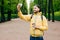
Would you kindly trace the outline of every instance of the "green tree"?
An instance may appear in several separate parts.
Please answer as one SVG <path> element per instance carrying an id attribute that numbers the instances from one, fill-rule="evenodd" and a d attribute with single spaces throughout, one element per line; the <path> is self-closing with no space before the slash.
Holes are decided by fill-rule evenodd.
<path id="1" fill-rule="evenodd" d="M 59 11 L 60 11 L 60 0 L 53 0 L 53 4 L 54 12 Z"/>
<path id="2" fill-rule="evenodd" d="M 28 13 L 27 8 L 26 0 L 22 0 L 22 5 L 21 9 L 23 14 L 27 14 Z"/>
<path id="3" fill-rule="evenodd" d="M 30 14 L 34 12 L 33 11 L 34 1 L 30 1 Z"/>
<path id="4" fill-rule="evenodd" d="M 4 0 L 1 0 L 1 22 L 5 22 L 4 10 Z"/>
<path id="5" fill-rule="evenodd" d="M 51 18 L 50 14 L 52 13 L 52 20 L 54 23 L 54 11 L 53 4 L 53 0 L 48 0 L 48 20 L 49 22 Z"/>
<path id="6" fill-rule="evenodd" d="M 7 14 L 8 14 L 7 19 L 7 21 L 10 21 L 11 19 L 11 0 L 7 0 L 10 2 L 8 4 L 9 6 Z"/>

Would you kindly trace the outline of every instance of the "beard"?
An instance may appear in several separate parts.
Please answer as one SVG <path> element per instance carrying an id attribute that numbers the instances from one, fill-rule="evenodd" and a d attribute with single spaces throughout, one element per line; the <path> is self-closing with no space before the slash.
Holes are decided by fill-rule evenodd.
<path id="1" fill-rule="evenodd" d="M 34 11 L 34 13 L 38 13 L 40 11 Z"/>

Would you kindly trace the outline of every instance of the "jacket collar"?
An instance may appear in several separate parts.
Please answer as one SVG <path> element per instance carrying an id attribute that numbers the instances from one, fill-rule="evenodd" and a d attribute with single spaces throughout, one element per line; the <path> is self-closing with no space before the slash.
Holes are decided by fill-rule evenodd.
<path id="1" fill-rule="evenodd" d="M 39 13 L 34 13 L 34 15 L 42 15 L 42 12 L 37 12 Z"/>

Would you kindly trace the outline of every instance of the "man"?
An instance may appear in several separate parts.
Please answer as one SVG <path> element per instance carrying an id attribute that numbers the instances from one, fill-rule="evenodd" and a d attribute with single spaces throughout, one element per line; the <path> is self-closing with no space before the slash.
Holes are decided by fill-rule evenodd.
<path id="1" fill-rule="evenodd" d="M 34 5 L 33 10 L 34 13 L 31 15 L 23 15 L 20 9 L 21 8 L 20 5 L 17 5 L 18 15 L 21 19 L 26 21 L 30 22 L 30 40 L 43 40 L 44 31 L 48 29 L 47 18 L 46 20 L 45 16 L 43 16 L 39 5 Z M 42 16 L 41 17 L 41 15 L 42 15 Z"/>

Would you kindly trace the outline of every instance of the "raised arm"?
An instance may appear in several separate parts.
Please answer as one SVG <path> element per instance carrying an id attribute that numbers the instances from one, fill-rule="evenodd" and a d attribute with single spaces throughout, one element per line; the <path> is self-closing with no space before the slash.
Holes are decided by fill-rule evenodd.
<path id="1" fill-rule="evenodd" d="M 20 5 L 17 5 L 18 14 L 19 18 L 20 18 L 26 21 L 30 21 L 30 15 L 23 15 L 20 9 Z"/>

